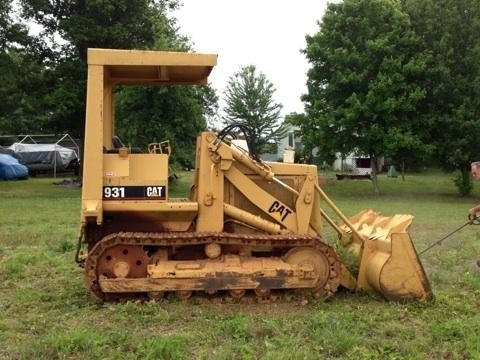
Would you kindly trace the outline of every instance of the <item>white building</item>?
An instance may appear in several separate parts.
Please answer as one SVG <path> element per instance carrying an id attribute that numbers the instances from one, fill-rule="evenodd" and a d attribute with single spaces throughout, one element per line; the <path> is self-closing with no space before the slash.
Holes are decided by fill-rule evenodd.
<path id="1" fill-rule="evenodd" d="M 334 171 L 345 173 L 350 173 L 354 175 L 371 175 L 372 171 L 371 164 L 371 157 L 365 156 L 357 155 L 353 153 L 347 155 L 341 156 L 343 155 L 337 152 L 336 157 L 333 165 Z M 377 168 L 380 169 L 383 167 L 384 160 L 382 156 L 378 161 Z"/>

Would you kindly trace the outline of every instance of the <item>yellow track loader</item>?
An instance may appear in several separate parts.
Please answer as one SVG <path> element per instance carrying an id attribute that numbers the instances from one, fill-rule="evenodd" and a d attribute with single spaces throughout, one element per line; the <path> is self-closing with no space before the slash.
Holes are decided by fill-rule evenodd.
<path id="1" fill-rule="evenodd" d="M 237 299 L 248 296 L 264 299 L 278 293 L 307 292 L 318 298 L 329 298 L 341 287 L 356 291 L 376 291 L 392 301 L 428 300 L 433 297 L 429 283 L 408 233 L 413 217 L 409 215 L 382 216 L 368 208 L 349 219 L 338 209 L 319 185 L 316 165 L 264 162 L 232 139 L 232 134 L 246 130 L 229 128 L 218 133 L 206 132 L 199 134 L 196 145 L 195 177 L 189 198 L 173 198 L 169 196 L 169 162 L 170 148 L 162 144 L 150 144 L 143 153 L 124 146 L 116 146 L 115 135 L 114 92 L 116 85 L 205 85 L 218 57 L 214 54 L 100 49 L 89 49 L 86 118 L 81 209 L 81 226 L 77 259 L 85 266 L 85 283 L 92 295 L 102 301 L 121 298 L 140 297 L 156 299 L 172 291 L 184 300 L 195 294 L 217 295 Z M 325 222 L 339 234 L 330 243 L 324 238 Z M 356 266 L 347 268 L 339 254 L 353 255 Z M 86 254 L 81 261 L 79 255 L 82 244 L 86 244 Z"/>

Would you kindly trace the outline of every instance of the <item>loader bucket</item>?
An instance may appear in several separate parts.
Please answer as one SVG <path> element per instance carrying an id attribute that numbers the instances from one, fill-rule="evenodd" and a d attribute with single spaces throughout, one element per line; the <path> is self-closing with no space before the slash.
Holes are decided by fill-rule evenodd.
<path id="1" fill-rule="evenodd" d="M 409 227 L 413 219 L 412 215 L 395 215 L 391 217 L 385 217 L 370 209 L 366 209 L 349 219 L 346 223 L 340 224 L 340 228 L 352 234 L 350 244 L 345 244 L 346 248 L 356 254 L 358 258 L 357 290 L 375 290 L 388 299 L 396 301 L 417 300 L 424 301 L 433 299 L 433 294 L 427 277 L 408 232 Z"/>

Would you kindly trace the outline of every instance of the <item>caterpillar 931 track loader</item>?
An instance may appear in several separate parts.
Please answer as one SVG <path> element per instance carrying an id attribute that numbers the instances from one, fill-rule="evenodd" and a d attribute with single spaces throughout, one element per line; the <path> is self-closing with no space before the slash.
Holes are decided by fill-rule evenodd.
<path id="1" fill-rule="evenodd" d="M 77 256 L 78 262 L 81 244 L 85 242 L 88 251 L 84 260 L 86 286 L 95 297 L 101 300 L 138 296 L 156 298 L 168 292 L 175 292 L 183 300 L 193 294 L 217 294 L 235 300 L 245 296 L 265 298 L 291 290 L 305 290 L 320 298 L 331 297 L 341 286 L 351 290 L 377 291 L 390 300 L 427 300 L 432 298 L 431 288 L 407 231 L 412 219 L 410 215 L 382 216 L 368 209 L 350 218 L 345 217 L 319 186 L 316 167 L 312 165 L 270 162 L 266 163 L 230 141 L 227 132 L 203 132 L 197 138 L 195 176 L 189 198 L 170 198 L 168 188 L 169 151 L 165 144 L 151 144 L 148 152 L 142 153 L 123 146 L 114 147 L 114 90 L 116 85 L 206 85 L 209 74 L 216 64 L 217 55 L 206 54 L 97 49 L 89 49 L 86 123 L 81 214 L 81 231 Z M 323 236 L 325 221 L 339 234 L 333 245 L 326 242 Z M 338 253 L 354 254 L 355 269 L 347 269 Z"/>

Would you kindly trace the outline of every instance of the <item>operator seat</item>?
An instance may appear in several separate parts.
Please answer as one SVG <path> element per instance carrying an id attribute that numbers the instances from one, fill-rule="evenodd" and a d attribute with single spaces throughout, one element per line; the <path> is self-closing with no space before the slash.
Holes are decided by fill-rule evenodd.
<path id="1" fill-rule="evenodd" d="M 126 147 L 125 146 L 122 141 L 119 137 L 120 136 L 113 136 L 112 138 L 112 142 L 114 149 L 118 149 L 124 147 Z"/>
<path id="2" fill-rule="evenodd" d="M 139 153 L 143 153 L 143 152 L 140 148 L 136 147 L 130 147 L 126 146 L 120 138 L 119 136 L 115 135 L 112 138 L 112 143 L 113 147 L 112 149 L 108 149 L 107 148 L 106 153 L 118 153 L 120 148 L 128 147 L 130 153 L 134 153 L 138 154 Z"/>

